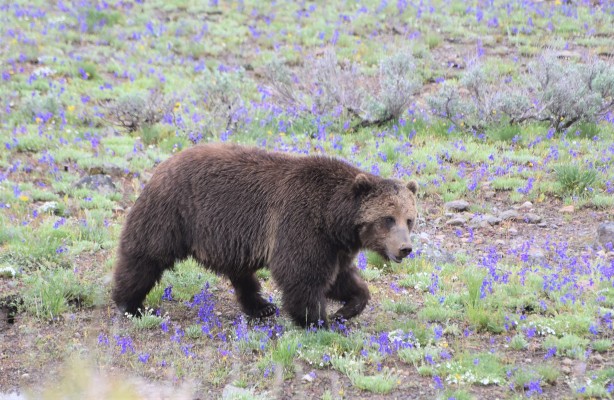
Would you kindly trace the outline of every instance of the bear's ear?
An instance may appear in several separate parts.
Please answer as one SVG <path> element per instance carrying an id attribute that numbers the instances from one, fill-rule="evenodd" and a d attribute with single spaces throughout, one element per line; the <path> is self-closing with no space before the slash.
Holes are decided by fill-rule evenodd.
<path id="1" fill-rule="evenodd" d="M 373 186 L 373 182 L 371 180 L 366 174 L 360 173 L 355 177 L 352 188 L 355 194 L 362 194 L 366 193 L 371 190 Z"/>
<path id="2" fill-rule="evenodd" d="M 416 194 L 418 190 L 418 183 L 414 180 L 412 180 L 407 183 L 407 188 L 414 194 Z"/>

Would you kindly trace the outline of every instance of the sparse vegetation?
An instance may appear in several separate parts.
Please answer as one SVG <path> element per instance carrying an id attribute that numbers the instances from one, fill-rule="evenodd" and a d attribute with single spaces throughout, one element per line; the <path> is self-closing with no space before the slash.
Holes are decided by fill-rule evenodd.
<path id="1" fill-rule="evenodd" d="M 609 398 L 614 388 L 614 371 L 611 366 L 614 299 L 612 257 L 596 240 L 597 225 L 614 219 L 614 67 L 610 56 L 614 25 L 611 2 L 462 2 L 458 1 L 260 2 L 164 2 L 159 0 L 126 2 L 16 2 L 0 7 L 0 337 L 0 394 L 31 389 L 33 398 L 82 397 L 93 387 L 104 398 L 151 398 L 153 394 L 175 398 L 373 398 Z M 127 318 L 116 310 L 109 296 L 116 246 L 127 214 L 158 163 L 190 146 L 209 141 L 228 141 L 294 154 L 324 154 L 340 157 L 374 174 L 419 182 L 419 213 L 410 256 L 397 265 L 368 250 L 357 255 L 356 265 L 372 293 L 368 307 L 356 320 L 335 322 L 329 331 L 301 331 L 288 320 L 275 278 L 267 269 L 258 271 L 264 297 L 280 307 L 279 315 L 256 321 L 243 316 L 230 283 L 189 258 L 168 271 L 146 298 L 142 318 Z M 444 203 L 464 199 L 470 204 L 465 212 L 449 207 Z M 342 305 L 331 301 L 329 314 Z"/>

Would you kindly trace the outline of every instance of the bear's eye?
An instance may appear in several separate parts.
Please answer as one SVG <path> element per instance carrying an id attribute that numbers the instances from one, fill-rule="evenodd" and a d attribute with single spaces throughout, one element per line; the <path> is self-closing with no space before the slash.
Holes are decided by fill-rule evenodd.
<path id="1" fill-rule="evenodd" d="M 385 221 L 386 226 L 390 227 L 394 225 L 395 225 L 396 221 L 395 221 L 394 217 L 390 216 L 388 216 L 384 218 L 384 223 Z"/>

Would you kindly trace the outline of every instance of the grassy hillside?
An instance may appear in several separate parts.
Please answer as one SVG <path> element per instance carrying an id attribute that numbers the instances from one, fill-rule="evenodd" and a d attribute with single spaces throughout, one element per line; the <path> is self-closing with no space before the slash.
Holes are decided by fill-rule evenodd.
<path id="1" fill-rule="evenodd" d="M 612 247 L 614 206 L 614 1 L 332 1 L 63 1 L 18 1 L 0 4 L 0 322 L 0 396 L 17 390 L 25 398 L 95 397 L 116 398 L 407 398 L 610 398 L 614 389 L 614 253 Z M 159 162 L 192 145 L 218 141 L 236 142 L 284 152 L 335 155 L 375 174 L 419 181 L 420 218 L 414 233 L 414 255 L 400 264 L 388 264 L 369 252 L 361 253 L 356 262 L 373 295 L 363 315 L 328 331 L 302 331 L 283 314 L 263 321 L 248 321 L 241 313 L 228 282 L 189 260 L 176 266 L 147 297 L 148 314 L 139 320 L 119 315 L 108 296 L 115 251 L 124 218 Z M 260 271 L 265 293 L 281 306 L 279 292 L 268 271 Z"/>

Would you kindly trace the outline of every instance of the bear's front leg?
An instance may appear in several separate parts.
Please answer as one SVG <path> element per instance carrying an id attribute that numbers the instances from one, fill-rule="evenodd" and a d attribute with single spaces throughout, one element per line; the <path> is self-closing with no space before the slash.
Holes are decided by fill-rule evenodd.
<path id="1" fill-rule="evenodd" d="M 286 229 L 279 227 L 286 234 L 277 238 L 275 249 L 271 258 L 268 263 L 271 274 L 282 291 L 283 307 L 297 325 L 304 327 L 328 328 L 328 321 L 326 315 L 326 289 L 332 284 L 338 269 L 337 250 L 328 238 L 321 238 L 321 232 L 313 232 L 308 229 L 298 230 L 292 228 L 299 225 L 300 221 L 296 221 Z"/>
<path id="2" fill-rule="evenodd" d="M 276 313 L 277 307 L 263 298 L 261 294 L 261 286 L 254 273 L 240 277 L 234 277 L 230 278 L 232 284 L 235 290 L 236 296 L 244 312 L 249 316 L 255 318 L 263 318 L 271 316 Z"/>
<path id="3" fill-rule="evenodd" d="M 318 246 L 305 244 L 300 251 L 295 250 L 296 242 L 293 242 L 294 253 L 289 253 L 290 257 L 283 257 L 283 253 L 278 257 L 274 257 L 269 264 L 273 277 L 282 290 L 283 308 L 297 325 L 304 327 L 328 328 L 328 324 L 326 312 L 326 289 L 332 282 L 336 269 L 336 258 L 333 252 L 328 250 L 325 244 Z"/>
<path id="4" fill-rule="evenodd" d="M 304 328 L 309 327 L 328 329 L 328 323 L 326 313 L 326 299 L 322 291 L 317 291 L 307 285 L 298 285 L 289 290 L 284 290 L 283 297 L 284 308 L 288 313 L 296 324 Z"/>
<path id="5" fill-rule="evenodd" d="M 326 294 L 329 298 L 346 303 L 331 317 L 335 319 L 343 319 L 348 320 L 360 314 L 364 309 L 368 303 L 370 296 L 367 284 L 359 275 L 357 269 L 349 265 L 341 265 L 340 270 L 335 281 Z"/>

